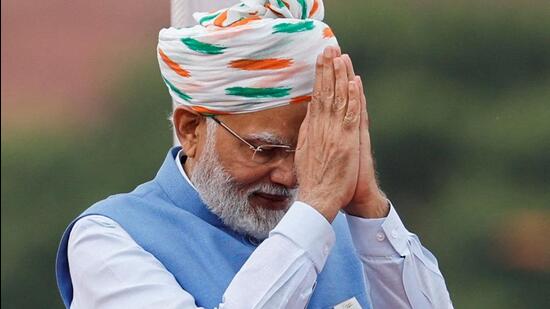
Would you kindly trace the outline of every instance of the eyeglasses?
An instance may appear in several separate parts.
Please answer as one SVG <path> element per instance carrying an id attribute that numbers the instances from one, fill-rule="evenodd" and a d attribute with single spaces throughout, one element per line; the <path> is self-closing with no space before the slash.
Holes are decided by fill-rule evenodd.
<path id="1" fill-rule="evenodd" d="M 277 161 L 282 159 L 286 159 L 290 153 L 294 153 L 296 150 L 291 147 L 287 145 L 280 145 L 266 144 L 258 146 L 257 147 L 248 142 L 228 126 L 213 115 L 209 115 L 208 117 L 214 120 L 218 124 L 228 131 L 232 135 L 248 146 L 251 151 L 253 151 L 251 161 L 260 164 L 264 164 Z"/>

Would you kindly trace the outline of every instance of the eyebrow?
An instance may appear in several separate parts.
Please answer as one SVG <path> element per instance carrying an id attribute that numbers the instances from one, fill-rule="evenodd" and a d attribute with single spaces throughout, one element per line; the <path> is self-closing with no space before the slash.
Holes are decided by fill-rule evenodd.
<path id="1" fill-rule="evenodd" d="M 263 144 L 284 145 L 289 145 L 289 144 L 286 139 L 283 138 L 277 135 L 270 132 L 258 132 L 260 133 L 255 133 L 247 134 L 245 138 L 246 139 L 252 141 L 258 142 Z"/>

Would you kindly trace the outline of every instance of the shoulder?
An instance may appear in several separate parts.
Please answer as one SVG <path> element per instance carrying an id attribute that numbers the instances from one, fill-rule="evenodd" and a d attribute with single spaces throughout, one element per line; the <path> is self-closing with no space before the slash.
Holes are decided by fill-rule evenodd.
<path id="1" fill-rule="evenodd" d="M 132 265 L 142 267 L 161 267 L 160 262 L 149 252 L 139 245 L 121 225 L 112 219 L 99 215 L 89 215 L 81 218 L 75 223 L 70 233 L 67 248 L 67 254 L 71 275 L 75 280 L 74 276 L 88 276 L 93 273 L 97 276 L 112 276 L 119 277 L 118 272 L 124 272 L 127 266 Z"/>
<path id="2" fill-rule="evenodd" d="M 158 184 L 154 181 L 150 181 L 140 185 L 130 192 L 115 194 L 97 202 L 92 205 L 82 213 L 79 217 L 94 215 L 100 215 L 114 219 L 118 221 L 128 214 L 129 211 L 138 211 L 144 207 L 138 207 L 153 204 L 157 205 L 160 203 L 165 201 L 164 193 Z M 97 224 L 104 221 L 97 218 L 93 218 L 86 222 L 81 224 L 88 226 L 94 222 Z M 79 222 L 81 220 L 77 218 Z"/>
<path id="3" fill-rule="evenodd" d="M 161 303 L 160 307 L 172 307 L 176 303 L 180 307 L 191 308 L 194 303 L 194 298 L 179 286 L 174 277 L 164 266 L 160 261 L 134 241 L 130 235 L 115 221 L 107 217 L 99 215 L 89 215 L 81 218 L 75 223 L 69 237 L 68 252 L 68 269 L 74 293 L 71 308 L 135 308 L 156 307 Z"/>
<path id="4" fill-rule="evenodd" d="M 69 260 L 76 255 L 83 256 L 93 256 L 101 259 L 101 254 L 106 251 L 125 246 L 137 246 L 137 244 L 127 232 L 115 221 L 105 216 L 99 215 L 88 215 L 81 218 L 75 222 L 69 236 L 68 244 L 67 251 L 68 249 Z"/>
<path id="5" fill-rule="evenodd" d="M 107 232 L 111 235 L 122 236 L 128 235 L 124 230 L 117 222 L 110 218 L 106 216 L 100 215 L 85 215 L 76 221 L 74 224 L 70 234 L 69 243 L 74 243 L 78 237 L 97 234 L 103 234 Z"/>

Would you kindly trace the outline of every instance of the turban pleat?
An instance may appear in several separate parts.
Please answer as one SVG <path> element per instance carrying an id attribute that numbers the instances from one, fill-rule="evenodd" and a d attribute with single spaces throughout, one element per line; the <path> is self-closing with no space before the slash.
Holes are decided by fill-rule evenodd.
<path id="1" fill-rule="evenodd" d="M 316 56 L 327 46 L 338 44 L 331 29 L 323 22 L 324 8 L 321 0 L 244 0 L 234 6 L 209 13 L 199 12 L 193 15 L 199 25 L 187 28 L 168 28 L 160 31 L 157 51 L 161 75 L 175 103 L 204 114 L 224 114 L 247 113 L 292 104 L 296 104 L 309 101 L 313 86 Z"/>

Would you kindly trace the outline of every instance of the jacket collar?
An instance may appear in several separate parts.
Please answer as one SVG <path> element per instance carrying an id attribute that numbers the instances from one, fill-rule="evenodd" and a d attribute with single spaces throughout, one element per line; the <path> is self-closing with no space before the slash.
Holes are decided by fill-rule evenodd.
<path id="1" fill-rule="evenodd" d="M 228 230 L 219 217 L 210 211 L 200 198 L 198 193 L 183 176 L 176 165 L 176 158 L 178 153 L 181 149 L 181 145 L 170 149 L 162 165 L 153 181 L 157 183 L 161 187 L 173 204 L 180 208 L 190 212 L 215 226 L 222 227 Z"/>

